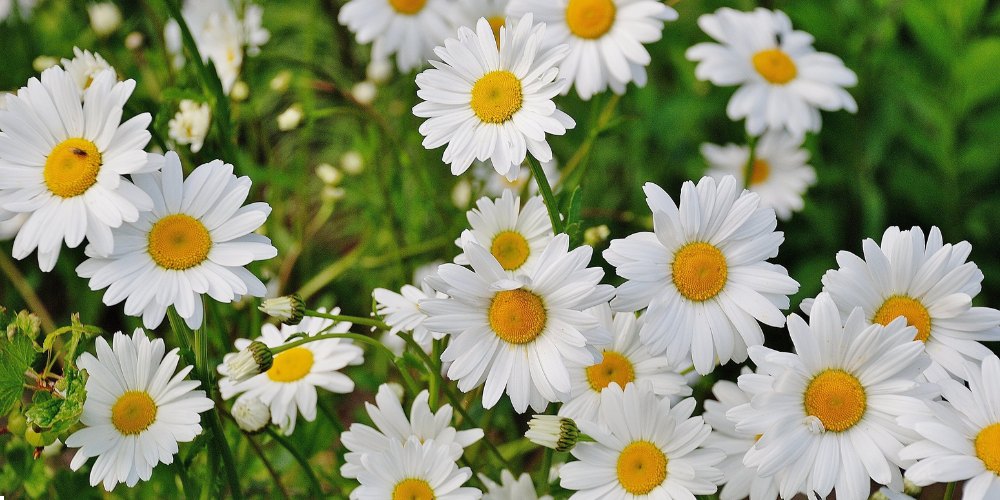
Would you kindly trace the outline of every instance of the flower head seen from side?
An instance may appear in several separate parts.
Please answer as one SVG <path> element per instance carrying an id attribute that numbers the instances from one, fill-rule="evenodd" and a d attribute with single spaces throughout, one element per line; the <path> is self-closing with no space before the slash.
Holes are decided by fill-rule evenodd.
<path id="1" fill-rule="evenodd" d="M 519 196 L 515 196 L 510 190 L 505 190 L 499 199 L 482 198 L 477 201 L 477 207 L 468 212 L 467 216 L 471 229 L 463 231 L 461 238 L 455 242 L 459 247 L 463 247 L 466 240 L 474 241 L 489 249 L 494 258 L 500 263 L 504 270 L 512 273 L 529 272 L 554 235 L 547 211 L 540 196 L 531 197 L 522 209 Z M 456 255 L 455 262 L 462 265 L 468 265 L 470 260 L 463 254 Z"/>
<path id="2" fill-rule="evenodd" d="M 425 149 L 434 149 L 447 144 L 442 160 L 451 165 L 451 174 L 458 175 L 466 171 L 475 159 L 490 162 L 500 175 L 518 172 L 528 153 L 541 162 L 551 161 L 553 156 L 545 135 L 562 135 L 575 126 L 575 121 L 554 106 L 552 99 L 563 89 L 565 81 L 558 78 L 557 66 L 567 53 L 565 45 L 542 50 L 546 27 L 541 24 L 533 24 L 533 17 L 528 14 L 518 20 L 512 20 L 500 30 L 501 43 L 498 49 L 489 22 L 480 18 L 475 31 L 464 27 L 459 29 L 457 38 L 449 38 L 434 52 L 442 61 L 431 61 L 434 67 L 417 75 L 418 96 L 422 101 L 413 108 L 414 115 L 428 119 L 419 127 Z"/>
<path id="3" fill-rule="evenodd" d="M 176 144 L 189 145 L 192 153 L 196 153 L 201 150 L 211 124 L 210 113 L 210 106 L 206 103 L 200 103 L 187 99 L 180 101 L 178 111 L 168 123 L 168 135 Z"/>
<path id="4" fill-rule="evenodd" d="M 405 414 L 399 398 L 386 383 L 379 387 L 376 397 L 376 404 L 365 403 L 368 414 L 375 426 L 374 428 L 364 424 L 353 423 L 348 431 L 341 434 L 341 440 L 348 451 L 345 455 L 345 461 L 340 470 L 344 477 L 353 478 L 358 477 L 364 470 L 365 456 L 375 453 L 381 453 L 389 450 L 391 442 L 404 443 L 411 437 L 417 437 L 421 443 L 432 439 L 440 446 L 447 447 L 449 460 L 456 461 L 463 453 L 464 449 L 482 438 L 484 434 L 481 429 L 457 430 L 451 426 L 453 409 L 450 405 L 444 404 L 435 412 L 431 412 L 428 402 L 429 393 L 425 390 L 417 395 L 410 408 L 409 417 Z"/>
<path id="5" fill-rule="evenodd" d="M 82 95 L 93 82 L 95 77 L 102 72 L 106 70 L 115 70 L 99 53 L 94 53 L 74 47 L 73 49 L 74 57 L 71 59 L 61 59 L 62 65 L 67 73 L 71 76 L 78 86 Z"/>
<path id="6" fill-rule="evenodd" d="M 523 413 L 529 405 L 536 411 L 542 411 L 549 402 L 566 400 L 571 387 L 567 363 L 592 364 L 598 361 L 594 345 L 610 342 L 609 334 L 601 330 L 596 318 L 582 311 L 609 299 L 614 291 L 610 286 L 599 284 L 604 275 L 601 269 L 588 267 L 592 250 L 588 247 L 579 247 L 569 251 L 567 234 L 558 234 L 543 251 L 533 273 L 511 276 L 486 248 L 475 242 L 466 242 L 464 249 L 472 269 L 453 264 L 442 264 L 435 282 L 449 298 L 424 300 L 420 306 L 430 315 L 425 324 L 428 328 L 450 334 L 450 342 L 440 358 L 446 363 L 451 363 L 446 376 L 457 381 L 459 389 L 466 393 L 484 384 L 483 406 L 491 409 L 506 390 L 516 412 Z"/>
<path id="7" fill-rule="evenodd" d="M 199 414 L 212 408 L 215 404 L 198 388 L 199 382 L 184 380 L 193 367 L 187 366 L 174 374 L 180 359 L 177 348 L 167 353 L 162 339 L 149 340 L 142 329 L 136 329 L 131 336 L 115 333 L 111 346 L 102 336 L 96 340 L 96 355 L 83 353 L 78 360 L 78 367 L 87 371 L 89 378 L 86 383 L 87 397 L 80 422 L 85 426 L 71 435 L 65 442 L 68 447 L 79 448 L 70 465 L 71 469 L 77 470 L 92 457 L 97 457 L 90 474 L 90 485 L 96 485 L 102 482 L 106 490 L 111 491 L 119 482 L 131 487 L 141 480 L 149 480 L 154 467 L 160 463 L 171 464 L 179 443 L 190 442 L 202 431 Z"/>
<path id="8" fill-rule="evenodd" d="M 514 17 L 530 12 L 534 13 L 538 22 L 548 25 L 547 45 L 567 44 L 570 52 L 560 66 L 560 75 L 571 80 L 579 96 L 586 100 L 610 87 L 615 94 L 623 94 L 628 83 L 633 82 L 641 88 L 648 81 L 645 67 L 651 63 L 651 56 L 643 45 L 660 40 L 665 22 L 676 20 L 679 13 L 658 0 L 512 0 L 507 12 Z"/>
<path id="9" fill-rule="evenodd" d="M 412 285 L 404 285 L 399 293 L 383 288 L 376 288 L 373 292 L 373 297 L 377 304 L 377 312 L 390 327 L 388 334 L 393 336 L 399 332 L 412 332 L 414 340 L 422 346 L 428 346 L 433 339 L 441 339 L 446 335 L 441 332 L 432 332 L 423 325 L 428 315 L 420 307 L 420 302 L 430 298 L 447 298 L 444 294 L 437 292 L 426 283 L 421 283 L 419 288 Z"/>
<path id="10" fill-rule="evenodd" d="M 552 500 L 553 497 L 549 495 L 538 495 L 530 475 L 523 473 L 515 479 L 514 475 L 510 471 L 505 469 L 501 472 L 500 483 L 495 482 L 487 476 L 481 473 L 478 476 L 482 483 L 486 486 L 487 490 L 483 495 L 482 500 Z"/>
<path id="11" fill-rule="evenodd" d="M 155 328 L 161 323 L 168 307 L 173 306 L 191 329 L 201 326 L 204 311 L 200 295 L 206 294 L 219 302 L 230 303 L 245 295 L 260 297 L 265 294 L 264 284 L 244 267 L 254 261 L 273 258 L 277 253 L 267 237 L 253 233 L 265 222 L 271 207 L 262 201 L 243 206 L 252 184 L 248 177 L 235 177 L 232 165 L 216 160 L 197 167 L 183 180 L 179 157 L 173 152 L 167 152 L 162 172 L 132 176 L 133 180 L 145 195 L 153 200 L 151 211 L 142 213 L 137 220 L 114 230 L 114 249 L 109 255 L 101 256 L 93 243 L 85 249 L 89 258 L 76 269 L 79 276 L 90 279 L 89 285 L 92 290 L 108 288 L 104 295 L 104 303 L 110 306 L 125 301 L 125 314 L 141 317 L 146 328 Z"/>
<path id="12" fill-rule="evenodd" d="M 660 399 L 647 388 L 630 383 L 623 389 L 614 384 L 603 391 L 599 423 L 579 421 L 580 429 L 595 441 L 578 443 L 571 452 L 576 459 L 560 468 L 561 487 L 577 492 L 570 498 L 653 498 L 680 499 L 715 493 L 724 476 L 716 466 L 725 458 L 721 451 L 701 447 L 711 430 L 700 416 L 692 416 L 696 400 L 688 398 L 671 407 L 669 399 Z"/>
<path id="13" fill-rule="evenodd" d="M 317 387 L 336 393 L 351 393 L 355 386 L 353 380 L 338 371 L 349 365 L 360 365 L 363 361 L 363 350 L 349 340 L 334 338 L 309 342 L 289 349 L 274 355 L 271 366 L 267 371 L 238 382 L 230 377 L 228 360 L 238 353 L 228 353 L 216 370 L 224 377 L 218 382 L 223 399 L 229 399 L 240 394 L 255 397 L 270 407 L 271 423 L 277 426 L 287 435 L 293 434 L 299 413 L 308 422 L 316 419 Z M 273 349 L 284 344 L 294 335 L 310 337 L 321 333 L 346 333 L 353 324 L 346 322 L 335 323 L 331 319 L 307 317 L 298 326 L 281 325 L 280 330 L 272 324 L 262 325 L 261 336 L 255 340 Z M 252 340 L 240 338 L 234 344 L 238 352 L 250 347 Z M 339 314 L 339 308 L 334 308 L 329 314 Z M 319 312 L 327 312 L 321 308 Z"/>
<path id="14" fill-rule="evenodd" d="M 764 478 L 778 474 L 779 492 L 784 499 L 798 492 L 813 492 L 823 498 L 835 490 L 838 500 L 863 500 L 868 498 L 871 480 L 901 492 L 903 484 L 900 469 L 912 462 L 899 459 L 898 452 L 916 437 L 896 423 L 897 416 L 925 412 L 925 402 L 935 395 L 935 389 L 915 381 L 930 363 L 921 342 L 913 340 L 914 329 L 900 319 L 885 326 L 868 324 L 860 309 L 855 309 L 844 323 L 831 297 L 823 292 L 816 299 L 808 325 L 799 315 L 789 315 L 788 328 L 795 350 L 795 354 L 778 352 L 759 346 L 750 348 L 750 357 L 758 367 L 758 373 L 739 376 L 739 388 L 754 394 L 750 402 L 732 409 L 727 414 L 737 422 L 736 431 L 745 434 L 762 435 L 742 460 Z"/>
<path id="15" fill-rule="evenodd" d="M 559 408 L 559 415 L 579 420 L 598 421 L 602 392 L 613 383 L 621 387 L 633 382 L 639 385 L 647 384 L 658 397 L 691 396 L 691 390 L 684 377 L 675 371 L 664 356 L 652 356 L 639 340 L 639 335 L 642 319 L 630 312 L 613 313 L 607 304 L 602 304 L 588 311 L 596 317 L 606 330 L 612 332 L 613 342 L 609 344 L 594 346 L 603 353 L 599 363 L 570 366 L 571 390 L 571 399 Z"/>
<path id="16" fill-rule="evenodd" d="M 728 175 L 735 177 L 738 181 L 760 196 L 761 206 L 773 208 L 780 220 L 789 220 L 793 213 L 802 210 L 804 203 L 803 197 L 808 188 L 816 183 L 816 173 L 812 166 L 808 165 L 809 152 L 802 148 L 802 142 L 781 131 L 769 131 L 762 136 L 756 145 L 752 164 L 747 168 L 750 156 L 750 147 L 731 144 L 723 146 L 706 143 L 701 146 L 701 153 L 710 167 L 705 174 L 719 180 Z"/>
<path id="17" fill-rule="evenodd" d="M 783 233 L 774 231 L 777 223 L 773 209 L 759 207 L 759 195 L 742 189 L 730 175 L 718 182 L 707 176 L 697 183 L 687 182 L 682 186 L 679 207 L 660 186 L 648 182 L 643 188 L 653 215 L 654 232 L 642 232 L 612 241 L 603 256 L 626 281 L 619 288 L 611 306 L 615 311 L 634 311 L 647 308 L 639 339 L 655 355 L 665 354 L 672 366 L 679 366 L 690 355 L 699 374 L 711 372 L 717 362 L 746 360 L 748 346 L 763 345 L 764 338 L 759 322 L 776 327 L 783 326 L 785 318 L 780 310 L 789 307 L 788 296 L 798 291 L 798 283 L 790 278 L 783 267 L 766 262 L 778 254 L 778 248 L 784 239 Z"/>
<path id="18" fill-rule="evenodd" d="M 791 22 L 784 12 L 759 8 L 752 12 L 741 12 L 728 8 L 721 8 L 716 13 L 702 15 L 698 21 L 699 27 L 719 43 L 700 43 L 687 50 L 687 59 L 698 62 L 695 73 L 700 80 L 708 80 L 719 86 L 741 86 L 731 98 L 727 108 L 729 118 L 735 120 L 746 118 L 746 131 L 755 137 L 767 130 L 786 130 L 795 137 L 801 137 L 807 132 L 818 132 L 821 126 L 820 110 L 833 111 L 844 109 L 852 113 L 857 110 L 856 102 L 844 88 L 854 86 L 858 77 L 837 57 L 828 53 L 814 51 L 812 35 L 792 29 Z"/>
<path id="19" fill-rule="evenodd" d="M 392 440 L 385 451 L 368 454 L 363 458 L 363 468 L 357 478 L 361 485 L 350 493 L 351 500 L 411 499 L 464 500 L 475 500 L 481 498 L 482 493 L 479 489 L 461 486 L 473 475 L 469 467 L 459 468 L 450 455 L 450 448 L 432 439 L 422 442 L 414 435 L 404 442 Z"/>
<path id="20" fill-rule="evenodd" d="M 933 226 L 927 236 L 918 226 L 906 231 L 892 226 L 884 232 L 880 244 L 869 238 L 863 242 L 862 257 L 843 250 L 837 255 L 838 269 L 828 271 L 822 278 L 823 290 L 829 293 L 845 318 L 856 306 L 861 308 L 867 321 L 884 325 L 900 317 L 916 329 L 916 339 L 924 342 L 936 370 L 946 370 L 961 376 L 966 360 L 979 361 L 990 355 L 991 350 L 979 342 L 1000 340 L 1000 311 L 986 307 L 973 307 L 970 301 L 980 293 L 983 274 L 974 262 L 966 262 L 972 248 L 970 243 L 944 244 L 940 230 Z"/>
<path id="21" fill-rule="evenodd" d="M 6 96 L 6 110 L 0 110 L 0 208 L 12 212 L 31 213 L 14 240 L 13 256 L 21 260 L 37 248 L 40 268 L 47 272 L 54 267 L 64 241 L 71 248 L 78 247 L 85 237 L 94 252 L 103 255 L 111 254 L 114 245 L 112 229 L 139 220 L 140 213 L 153 208 L 151 197 L 122 176 L 159 169 L 161 163 L 142 150 L 152 137 L 147 130 L 151 117 L 146 112 L 121 123 L 123 108 L 135 86 L 133 79 L 119 83 L 113 70 L 105 70 L 98 74 L 83 95 L 72 75 L 57 66 L 44 71 L 39 78 L 33 78 L 16 94 Z"/>
<path id="22" fill-rule="evenodd" d="M 454 2 L 446 0 L 350 0 L 340 10 L 337 21 L 354 33 L 357 43 L 362 44 L 372 43 L 371 60 L 384 61 L 394 55 L 400 72 L 407 73 L 424 65 L 433 54 L 433 48 L 453 33 L 457 12 Z"/>

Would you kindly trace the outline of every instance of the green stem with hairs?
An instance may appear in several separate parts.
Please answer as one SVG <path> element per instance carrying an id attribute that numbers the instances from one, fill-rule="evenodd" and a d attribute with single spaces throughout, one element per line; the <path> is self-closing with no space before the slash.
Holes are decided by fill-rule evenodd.
<path id="1" fill-rule="evenodd" d="M 351 322 L 356 324 L 375 327 L 384 330 L 388 330 L 390 327 L 383 322 L 369 317 L 363 317 L 344 315 L 337 315 L 306 309 L 303 314 L 308 317 L 316 317 L 328 319 L 341 322 Z"/>
<path id="2" fill-rule="evenodd" d="M 533 175 L 541 193 L 548 212 L 551 223 L 555 234 L 563 233 L 563 228 L 561 218 L 558 209 L 558 205 L 556 201 L 550 184 L 539 162 L 533 157 L 529 155 L 526 158 Z"/>

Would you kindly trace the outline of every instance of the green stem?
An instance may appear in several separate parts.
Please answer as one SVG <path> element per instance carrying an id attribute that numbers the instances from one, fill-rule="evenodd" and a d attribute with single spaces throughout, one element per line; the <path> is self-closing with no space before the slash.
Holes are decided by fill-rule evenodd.
<path id="1" fill-rule="evenodd" d="M 942 500 L 952 500 L 956 486 L 957 482 L 951 482 L 947 484 L 945 492 Z"/>
<path id="2" fill-rule="evenodd" d="M 308 317 L 316 317 L 334 320 L 334 321 L 347 322 L 368 326 L 372 326 L 384 330 L 388 330 L 390 327 L 383 322 L 369 317 L 363 317 L 344 315 L 335 315 L 308 309 L 306 309 L 303 314 Z"/>
<path id="3" fill-rule="evenodd" d="M 546 447 L 543 453 L 543 457 L 540 469 L 538 471 L 538 476 L 536 480 L 537 487 L 540 494 L 547 494 L 550 488 L 549 473 L 551 469 L 553 454 L 554 450 Z"/>
<path id="4" fill-rule="evenodd" d="M 269 426 L 266 426 L 264 429 L 267 434 L 281 446 L 289 452 L 303 470 L 309 481 L 314 498 L 324 498 L 323 489 L 305 457 L 299 452 L 297 448 L 290 443 L 286 438 Z"/>
<path id="5" fill-rule="evenodd" d="M 23 275 L 12 261 L 7 255 L 5 251 L 0 251 L 0 269 L 8 277 L 9 281 L 22 297 L 29 308 L 33 312 L 37 315 L 40 321 L 44 332 L 48 334 L 56 329 L 54 321 L 43 303 Z"/>
<path id="6" fill-rule="evenodd" d="M 565 190 L 570 190 L 576 187 L 586 168 L 590 152 L 597 139 L 608 127 L 615 115 L 615 111 L 622 96 L 614 93 L 598 116 L 596 125 L 591 129 L 583 143 L 566 164 L 562 171 L 557 185 L 563 186 Z M 576 176 L 571 175 L 579 168 Z"/>
<path id="7" fill-rule="evenodd" d="M 208 418 L 210 426 L 212 427 L 212 445 L 216 454 L 221 454 L 224 467 L 231 494 L 233 498 L 242 498 L 242 492 L 232 452 L 226 439 L 217 408 L 214 407 Z"/>
<path id="8" fill-rule="evenodd" d="M 557 234 L 563 232 L 562 223 L 555 198 L 550 185 L 540 164 L 534 157 L 528 155 L 526 158 L 547 209 L 554 233 Z"/>
<path id="9" fill-rule="evenodd" d="M 259 458 L 271 477 L 276 488 L 283 498 L 288 499 L 290 497 L 281 481 L 280 476 L 268 459 L 258 443 L 252 438 L 254 437 L 248 435 L 247 440 L 254 451 Z"/>

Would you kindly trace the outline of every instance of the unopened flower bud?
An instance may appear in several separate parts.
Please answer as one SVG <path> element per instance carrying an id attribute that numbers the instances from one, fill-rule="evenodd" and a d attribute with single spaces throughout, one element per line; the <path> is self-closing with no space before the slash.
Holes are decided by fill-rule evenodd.
<path id="1" fill-rule="evenodd" d="M 534 415 L 528 424 L 529 428 L 525 435 L 530 441 L 541 446 L 551 448 L 559 452 L 565 452 L 571 450 L 579 440 L 580 433 L 574 421 L 569 418 L 552 415 Z"/>
<path id="2" fill-rule="evenodd" d="M 273 363 L 273 354 L 266 344 L 258 341 L 252 341 L 248 347 L 235 354 L 226 356 L 224 362 L 227 375 L 235 382 L 241 382 L 266 371 L 270 369 Z"/>
<path id="3" fill-rule="evenodd" d="M 230 93 L 231 98 L 236 101 L 242 101 L 246 100 L 249 96 L 249 87 L 247 83 L 243 81 L 237 81 L 234 85 Z"/>
<path id="4" fill-rule="evenodd" d="M 270 420 L 270 416 L 269 407 L 256 397 L 250 396 L 244 396 L 237 399 L 231 408 L 231 413 L 240 428 L 249 433 L 259 432 Z"/>
<path id="5" fill-rule="evenodd" d="M 122 21 L 122 16 L 120 11 L 114 3 L 110 2 L 102 2 L 89 5 L 87 9 L 92 29 L 99 37 L 105 37 L 117 30 Z"/>
<path id="6" fill-rule="evenodd" d="M 354 85 L 351 90 L 352 97 L 359 103 L 365 105 L 369 105 L 373 103 L 377 95 L 377 89 L 374 83 L 370 81 L 363 81 Z"/>
<path id="7" fill-rule="evenodd" d="M 305 312 L 305 304 L 301 296 L 295 294 L 275 298 L 265 299 L 261 304 L 258 309 L 268 315 L 279 320 L 283 323 L 292 326 L 299 324 L 304 316 Z"/>
<path id="8" fill-rule="evenodd" d="M 362 156 L 359 152 L 351 150 L 343 154 L 343 155 L 340 159 L 340 167 L 345 172 L 352 175 L 356 175 L 362 172 L 364 167 L 364 161 Z"/>
<path id="9" fill-rule="evenodd" d="M 584 231 L 584 243 L 590 246 L 595 246 L 607 239 L 610 234 L 610 231 L 607 225 L 601 225 L 597 226 L 591 227 Z"/>
<path id="10" fill-rule="evenodd" d="M 277 116 L 277 122 L 279 130 L 284 131 L 289 131 L 298 127 L 304 117 L 304 113 L 302 107 L 298 104 L 294 104 Z"/>

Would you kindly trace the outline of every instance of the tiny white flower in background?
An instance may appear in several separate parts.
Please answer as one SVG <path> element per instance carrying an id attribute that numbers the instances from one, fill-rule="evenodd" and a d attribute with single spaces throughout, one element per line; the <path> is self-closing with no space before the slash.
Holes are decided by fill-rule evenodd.
<path id="1" fill-rule="evenodd" d="M 450 165 L 452 174 L 459 175 L 467 170 L 475 159 L 491 162 L 495 170 L 503 176 L 518 170 L 529 153 L 541 162 L 550 161 L 553 156 L 545 135 L 562 135 L 575 126 L 575 121 L 554 106 L 552 100 L 566 85 L 566 80 L 558 79 L 557 65 L 566 55 L 567 47 L 563 45 L 541 50 L 546 28 L 544 24 L 534 24 L 530 13 L 501 29 L 501 45 L 494 44 L 492 29 L 486 19 L 480 19 L 475 31 L 464 27 L 459 29 L 457 38 L 450 38 L 434 50 L 441 62 L 434 61 L 434 67 L 417 75 L 418 96 L 422 101 L 412 108 L 415 116 L 428 119 L 419 127 L 425 149 L 435 149 L 447 144 L 441 160 Z"/>
<path id="2" fill-rule="evenodd" d="M 30 17 L 31 13 L 38 1 L 39 0 L 0 0 L 0 22 L 5 21 L 13 13 L 16 3 L 17 11 L 21 19 L 26 19 Z"/>
<path id="3" fill-rule="evenodd" d="M 363 81 L 355 84 L 351 89 L 351 95 L 356 102 L 365 105 L 371 105 L 374 101 L 377 95 L 377 87 L 372 81 Z"/>
<path id="4" fill-rule="evenodd" d="M 425 64 L 433 55 L 434 47 L 453 33 L 455 10 L 453 3 L 447 0 L 349 0 L 340 10 L 337 21 L 354 33 L 358 44 L 372 43 L 371 61 L 386 61 L 395 54 L 397 66 L 402 73 L 407 73 Z"/>
<path id="5" fill-rule="evenodd" d="M 405 414 L 399 397 L 388 384 L 381 384 L 376 397 L 376 404 L 365 403 L 368 414 L 376 428 L 360 423 L 353 423 L 348 431 L 341 434 L 341 441 L 348 451 L 345 455 L 345 462 L 340 469 L 344 477 L 356 478 L 364 472 L 365 456 L 372 454 L 386 452 L 393 442 L 402 444 L 412 437 L 418 438 L 421 443 L 433 439 L 438 445 L 448 449 L 445 454 L 450 461 L 454 462 L 461 456 L 465 448 L 481 439 L 484 434 L 480 428 L 460 431 L 451 426 L 452 414 L 452 407 L 447 404 L 441 405 L 436 412 L 432 413 L 428 404 L 429 393 L 425 390 L 418 394 L 411 405 L 409 417 Z"/>
<path id="6" fill-rule="evenodd" d="M 100 37 L 105 37 L 117 30 L 122 21 L 121 13 L 117 6 L 112 2 L 99 2 L 87 6 L 87 10 L 91 26 L 95 33 Z"/>
<path id="7" fill-rule="evenodd" d="M 610 228 L 604 224 L 587 228 L 584 232 L 584 243 L 591 246 L 596 246 L 605 241 L 610 235 Z"/>
<path id="8" fill-rule="evenodd" d="M 59 60 L 55 57 L 46 55 L 40 55 L 35 58 L 32 62 L 32 68 L 37 72 L 42 72 L 49 68 L 50 68 L 59 64 Z"/>
<path id="9" fill-rule="evenodd" d="M 249 97 L 249 93 L 250 89 L 248 84 L 243 81 L 236 81 L 230 93 L 231 98 L 236 101 L 244 101 Z"/>
<path id="10" fill-rule="evenodd" d="M 327 163 L 322 163 L 316 166 L 315 172 L 322 182 L 329 185 L 339 185 L 343 177 L 343 173 L 334 166 Z"/>
<path id="11" fill-rule="evenodd" d="M 468 208 L 472 197 L 472 183 L 466 178 L 459 178 L 456 182 L 451 192 L 451 198 L 452 202 L 455 207 L 463 210 Z"/>
<path id="12" fill-rule="evenodd" d="M 142 47 L 145 39 L 143 33 L 136 31 L 131 32 L 125 37 L 124 44 L 125 47 L 130 50 L 136 50 Z"/>
<path id="13" fill-rule="evenodd" d="M 62 65 L 67 73 L 70 75 L 80 88 L 81 94 L 93 83 L 95 77 L 102 72 L 106 70 L 115 70 L 100 54 L 80 49 L 74 46 L 73 51 L 74 55 L 73 59 L 62 59 Z"/>
<path id="14" fill-rule="evenodd" d="M 198 103 L 192 100 L 186 99 L 179 102 L 179 110 L 168 123 L 168 135 L 175 143 L 190 145 L 191 153 L 197 153 L 202 147 L 211 123 L 210 106 L 206 103 Z"/>
<path id="15" fill-rule="evenodd" d="M 735 120 L 746 118 L 746 131 L 755 137 L 769 129 L 786 130 L 795 137 L 801 137 L 807 132 L 819 132 L 821 125 L 820 110 L 833 111 L 844 109 L 852 113 L 857 111 L 856 101 L 843 89 L 857 84 L 857 76 L 837 57 L 828 53 L 816 52 L 812 45 L 814 40 L 809 33 L 792 29 L 791 22 L 785 13 L 758 8 L 752 12 L 742 12 L 722 7 L 716 13 L 699 16 L 698 23 L 704 32 L 720 43 L 700 43 L 688 49 L 685 57 L 698 63 L 694 73 L 701 80 L 708 80 L 719 86 L 741 86 L 730 99 L 727 109 L 728 118 Z"/>
<path id="16" fill-rule="evenodd" d="M 393 66 L 388 60 L 382 59 L 374 59 L 366 66 L 366 78 L 376 84 L 384 84 L 392 77 L 393 71 Z"/>
<path id="17" fill-rule="evenodd" d="M 276 92 L 281 93 L 286 92 L 290 86 L 293 75 L 291 71 L 285 70 L 280 71 L 270 80 L 269 85 L 270 89 Z"/>
<path id="18" fill-rule="evenodd" d="M 390 441 L 386 450 L 365 455 L 363 463 L 364 468 L 357 477 L 360 486 L 350 493 L 351 500 L 381 500 L 389 498 L 414 499 L 472 500 L 481 499 L 482 492 L 474 487 L 461 487 L 473 474 L 468 467 L 458 468 L 455 460 L 450 458 L 450 448 L 431 439 L 423 442 L 414 436 L 403 442 L 396 440 Z"/>
<path id="19" fill-rule="evenodd" d="M 623 94 L 628 83 L 633 82 L 642 88 L 647 82 L 646 66 L 651 63 L 651 56 L 643 45 L 660 40 L 665 22 L 676 20 L 679 14 L 672 8 L 657 0 L 511 0 L 507 13 L 515 18 L 532 11 L 537 21 L 548 26 L 548 36 L 543 43 L 548 47 L 568 43 L 569 53 L 560 65 L 560 76 L 571 80 L 579 96 L 586 100 L 610 87 L 615 94 Z"/>
<path id="20" fill-rule="evenodd" d="M 232 407 L 230 412 L 241 429 L 247 432 L 256 432 L 260 430 L 269 423 L 271 417 L 268 406 L 256 397 L 243 395 L 237 398 Z"/>
<path id="21" fill-rule="evenodd" d="M 89 375 L 86 385 L 87 396 L 81 418 L 84 427 L 68 437 L 65 446 L 78 449 L 69 467 L 76 471 L 92 457 L 97 457 L 90 474 L 90 485 L 102 484 L 110 492 L 119 482 L 131 487 L 141 480 L 149 480 L 154 467 L 160 463 L 171 464 L 179 443 L 192 441 L 202 431 L 198 414 L 214 407 L 214 403 L 198 388 L 199 382 L 184 379 L 193 367 L 187 366 L 174 373 L 180 360 L 177 348 L 167 353 L 162 339 L 149 340 L 142 329 L 136 329 L 130 337 L 119 332 L 115 333 L 111 345 L 102 336 L 96 339 L 96 357 L 88 352 L 79 357 L 77 365 Z"/>
<path id="22" fill-rule="evenodd" d="M 518 168 L 513 168 L 505 175 L 498 175 L 490 163 L 476 160 L 473 164 L 472 171 L 473 177 L 481 187 L 483 194 L 493 197 L 500 197 L 504 191 L 509 189 L 516 194 L 523 194 L 527 187 L 527 194 L 534 195 L 538 193 L 538 182 L 530 182 L 532 177 L 528 165 L 523 165 Z M 560 173 L 558 169 L 558 161 L 554 158 L 550 161 L 542 162 L 541 166 L 548 182 L 554 189 L 560 178 Z"/>
<path id="23" fill-rule="evenodd" d="M 364 170 L 364 159 L 358 151 L 351 150 L 343 154 L 340 158 L 340 166 L 343 171 L 351 175 L 358 175 Z"/>
<path id="24" fill-rule="evenodd" d="M 807 189 L 816 183 L 816 173 L 812 166 L 808 165 L 809 152 L 802 148 L 802 141 L 782 131 L 769 131 L 760 138 L 756 145 L 753 164 L 748 166 L 750 151 L 749 147 L 730 144 L 723 146 L 705 143 L 700 146 L 701 153 L 710 167 L 705 174 L 719 180 L 728 175 L 735 177 L 740 184 L 747 185 L 749 190 L 760 195 L 761 206 L 773 208 L 780 220 L 789 220 L 794 212 L 801 211 L 804 205 L 803 197 Z"/>
<path id="25" fill-rule="evenodd" d="M 505 469 L 501 473 L 501 482 L 498 484 L 482 473 L 477 474 L 479 478 L 486 487 L 488 491 L 484 493 L 482 500 L 552 500 L 551 495 L 546 495 L 538 496 L 530 475 L 526 473 L 522 473 L 516 480 L 510 471 Z"/>
<path id="26" fill-rule="evenodd" d="M 470 229 L 464 230 L 455 243 L 462 248 L 468 240 L 487 248 L 504 270 L 511 273 L 530 272 L 541 254 L 554 236 L 550 220 L 542 198 L 538 196 L 530 197 L 522 209 L 519 196 L 515 196 L 510 190 L 505 190 L 501 196 L 495 200 L 485 197 L 478 200 L 475 208 L 467 212 Z M 456 264 L 469 265 L 469 259 L 463 253 L 456 256 L 454 260 Z"/>
<path id="27" fill-rule="evenodd" d="M 276 120 L 279 130 L 284 131 L 290 131 L 298 127 L 304 115 L 301 105 L 296 103 L 292 105 L 283 112 L 277 116 Z"/>

